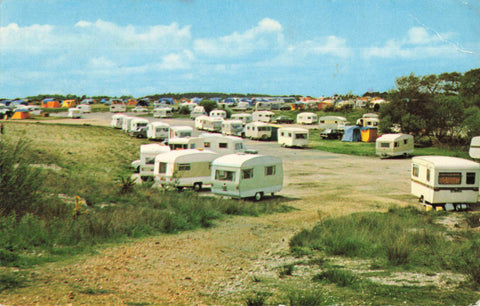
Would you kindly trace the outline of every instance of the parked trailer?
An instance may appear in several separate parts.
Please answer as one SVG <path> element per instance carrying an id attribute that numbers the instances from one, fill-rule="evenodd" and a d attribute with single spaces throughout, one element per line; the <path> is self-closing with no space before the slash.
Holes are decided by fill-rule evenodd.
<path id="1" fill-rule="evenodd" d="M 272 130 L 271 126 L 264 122 L 260 122 L 256 121 L 257 122 L 253 122 L 246 124 L 245 129 L 245 137 L 252 139 L 258 139 L 267 140 L 271 138 L 272 134 Z"/>
<path id="2" fill-rule="evenodd" d="M 130 129 L 131 123 L 132 120 L 136 118 L 136 117 L 129 116 L 125 116 L 123 119 L 122 124 L 122 130 L 126 133 L 128 133 Z"/>
<path id="3" fill-rule="evenodd" d="M 215 118 L 220 118 L 225 119 L 227 118 L 227 114 L 226 111 L 222 110 L 214 110 L 210 112 L 209 116 Z"/>
<path id="4" fill-rule="evenodd" d="M 113 116 L 112 114 L 110 126 L 114 128 L 121 129 L 123 125 L 123 122 L 125 115 L 121 114 L 114 114 Z"/>
<path id="5" fill-rule="evenodd" d="M 238 114 L 233 114 L 231 117 L 232 120 L 241 120 L 244 126 L 248 123 L 249 123 L 253 121 L 252 114 L 246 113 L 236 113 Z"/>
<path id="6" fill-rule="evenodd" d="M 203 148 L 207 149 L 222 155 L 245 152 L 246 148 L 242 138 L 233 136 L 226 136 L 218 134 L 210 134 L 206 133 L 198 136 L 203 139 Z"/>
<path id="7" fill-rule="evenodd" d="M 171 151 L 163 154 L 158 155 L 155 159 L 154 177 L 156 183 L 163 187 L 171 186 L 180 190 L 186 187 L 192 187 L 198 191 L 202 189 L 202 186 L 210 185 L 212 181 L 211 170 L 211 164 L 219 155 L 209 150 L 186 149 L 184 150 Z"/>
<path id="8" fill-rule="evenodd" d="M 140 146 L 140 160 L 132 162 L 132 165 L 137 171 L 140 175 L 141 179 L 145 181 L 149 179 L 154 179 L 154 169 L 155 159 L 157 155 L 165 153 L 170 151 L 170 147 L 165 145 L 159 144 L 146 144 Z"/>
<path id="9" fill-rule="evenodd" d="M 169 139 L 175 138 L 192 137 L 193 135 L 193 128 L 189 126 L 171 126 L 169 132 Z"/>
<path id="10" fill-rule="evenodd" d="M 155 121 L 157 122 L 152 122 L 147 125 L 147 138 L 154 140 L 163 140 L 168 139 L 170 126 L 169 124 L 163 122 Z"/>
<path id="11" fill-rule="evenodd" d="M 76 119 L 81 118 L 82 112 L 80 109 L 76 108 L 69 108 L 68 111 L 68 116 L 69 118 L 73 118 Z"/>
<path id="12" fill-rule="evenodd" d="M 91 113 L 92 109 L 91 105 L 87 104 L 80 104 L 75 107 L 79 109 L 83 112 L 81 113 Z"/>
<path id="13" fill-rule="evenodd" d="M 208 121 L 209 116 L 204 115 L 200 115 L 195 118 L 195 128 L 199 130 L 204 130 L 204 126 L 207 119 Z"/>
<path id="14" fill-rule="evenodd" d="M 276 157 L 254 154 L 229 154 L 214 160 L 212 164 L 212 193 L 219 195 L 228 196 L 239 198 L 255 197 L 256 200 L 260 200 L 267 194 L 273 194 L 282 190 L 283 184 L 283 167 L 282 160 Z"/>
<path id="15" fill-rule="evenodd" d="M 289 127 L 279 128 L 277 134 L 278 143 L 282 146 L 289 147 L 307 147 L 309 138 L 309 133 L 308 129 Z"/>
<path id="16" fill-rule="evenodd" d="M 154 108 L 153 111 L 153 117 L 156 118 L 169 118 L 173 117 L 173 113 L 171 108 L 165 107 L 162 107 L 158 108 Z"/>
<path id="17" fill-rule="evenodd" d="M 337 129 L 341 127 L 346 126 L 348 123 L 346 118 L 341 116 L 323 116 L 319 118 L 319 128 L 321 129 L 325 129 L 329 128 L 333 129 Z"/>
<path id="18" fill-rule="evenodd" d="M 146 119 L 140 118 L 135 118 L 130 121 L 130 126 L 128 129 L 128 133 L 132 136 L 143 137 L 146 137 L 146 130 L 147 126 L 149 123 L 150 122 Z M 137 133 L 142 129 L 146 129 L 143 132 L 144 133 L 143 136 L 141 136 Z"/>
<path id="19" fill-rule="evenodd" d="M 318 122 L 318 115 L 314 113 L 310 112 L 302 112 L 304 113 L 299 113 L 297 116 L 297 123 L 300 124 L 314 124 Z"/>
<path id="20" fill-rule="evenodd" d="M 126 105 L 124 104 L 113 104 L 111 105 L 110 106 L 110 112 L 125 112 L 126 110 Z"/>
<path id="21" fill-rule="evenodd" d="M 226 120 L 222 122 L 222 135 L 224 135 L 243 136 L 244 126 L 243 127 L 243 122 L 240 120 Z"/>
<path id="22" fill-rule="evenodd" d="M 208 117 L 207 119 L 206 117 L 203 123 L 203 130 L 209 131 L 212 132 L 221 132 L 222 126 L 224 119 L 220 117 Z"/>
<path id="23" fill-rule="evenodd" d="M 266 123 L 271 122 L 275 114 L 273 112 L 269 111 L 255 111 L 254 113 L 253 111 L 252 117 L 253 121 L 257 121 L 266 122 Z"/>
<path id="24" fill-rule="evenodd" d="M 478 202 L 479 184 L 480 166 L 475 162 L 468 160 L 454 157 L 438 156 L 418 156 L 412 158 L 411 185 L 411 193 L 417 197 L 424 204 L 429 204 L 434 207 L 440 207 L 447 210 L 456 209 L 465 209 L 469 204 Z"/>
<path id="25" fill-rule="evenodd" d="M 480 136 L 476 136 L 471 139 L 470 147 L 469 149 L 469 153 L 470 157 L 476 159 L 480 159 Z"/>
<path id="26" fill-rule="evenodd" d="M 384 134 L 376 139 L 376 155 L 378 155 L 382 158 L 401 156 L 407 157 L 413 154 L 414 150 L 414 136 L 407 134 Z"/>
<path id="27" fill-rule="evenodd" d="M 207 112 L 206 112 L 204 107 L 202 106 L 196 106 L 192 111 L 190 114 L 190 118 L 193 119 L 195 119 L 200 116 L 208 116 Z"/>
<path id="28" fill-rule="evenodd" d="M 173 150 L 190 149 L 203 149 L 204 147 L 204 139 L 200 137 L 185 137 L 181 138 L 175 138 L 169 139 L 168 144 L 168 145 L 173 152 Z"/>

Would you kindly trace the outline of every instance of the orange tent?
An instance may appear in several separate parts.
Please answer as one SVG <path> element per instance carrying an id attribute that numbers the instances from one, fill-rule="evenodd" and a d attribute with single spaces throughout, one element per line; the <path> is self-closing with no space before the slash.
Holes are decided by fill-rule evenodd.
<path id="1" fill-rule="evenodd" d="M 74 100 L 63 100 L 62 105 L 62 107 L 66 107 L 71 108 L 76 106 L 76 101 Z"/>
<path id="2" fill-rule="evenodd" d="M 23 111 L 23 110 L 21 111 L 16 111 L 11 118 L 12 119 L 29 119 L 30 117 L 30 113 L 27 111 Z"/>

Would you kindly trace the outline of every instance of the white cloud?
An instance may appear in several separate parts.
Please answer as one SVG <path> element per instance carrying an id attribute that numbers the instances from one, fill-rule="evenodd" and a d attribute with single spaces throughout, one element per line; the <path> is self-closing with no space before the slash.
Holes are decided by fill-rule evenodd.
<path id="1" fill-rule="evenodd" d="M 436 33 L 432 34 L 423 27 L 413 27 L 408 30 L 406 37 L 400 40 L 394 39 L 389 40 L 382 46 L 374 46 L 365 49 L 364 56 L 368 58 L 372 57 L 389 58 L 407 58 L 416 59 L 437 56 L 445 56 L 455 54 L 457 49 L 452 47 L 452 43 L 447 40 L 454 35 L 451 33 Z"/>
<path id="2" fill-rule="evenodd" d="M 10 52 L 15 52 L 20 51 L 37 53 L 46 48 L 48 49 L 58 46 L 58 42 L 53 32 L 53 26 L 49 25 L 34 25 L 26 27 L 19 27 L 17 23 L 12 23 L 4 27 L 0 27 L 0 50 Z"/>
<path id="3" fill-rule="evenodd" d="M 283 29 L 280 23 L 272 19 L 266 18 L 259 22 L 256 26 L 242 33 L 235 32 L 229 35 L 218 38 L 214 38 L 198 39 L 194 41 L 194 50 L 199 53 L 209 56 L 235 57 L 249 55 L 259 52 L 269 52 L 274 49 L 277 49 L 283 45 Z"/>

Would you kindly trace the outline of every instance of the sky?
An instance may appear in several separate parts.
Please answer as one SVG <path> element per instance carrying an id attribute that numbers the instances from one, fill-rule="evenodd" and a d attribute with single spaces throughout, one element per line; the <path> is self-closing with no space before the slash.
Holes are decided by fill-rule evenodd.
<path id="1" fill-rule="evenodd" d="M 395 88 L 395 79 L 413 73 L 417 75 L 439 74 L 445 72 L 464 72 L 480 67 L 480 0 L 209 0 L 0 0 L 0 97 L 12 99 L 43 94 L 73 94 L 79 96 L 117 96 L 128 95 L 139 97 L 156 94 L 196 92 L 251 93 L 274 95 L 308 95 L 316 97 L 351 93 L 361 95 L 370 91 L 387 91 Z"/>

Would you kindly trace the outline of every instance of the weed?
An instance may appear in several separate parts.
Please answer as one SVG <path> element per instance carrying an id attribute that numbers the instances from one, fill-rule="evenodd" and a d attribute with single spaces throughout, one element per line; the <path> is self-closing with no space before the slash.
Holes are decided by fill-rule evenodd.
<path id="1" fill-rule="evenodd" d="M 310 291 L 310 290 L 300 290 L 294 291 L 288 293 L 287 297 L 289 301 L 289 305 L 302 306 L 307 306 L 328 305 L 334 305 L 336 302 L 334 298 L 323 291 L 317 290 Z"/>
<path id="2" fill-rule="evenodd" d="M 292 276 L 295 266 L 295 264 L 287 264 L 280 267 L 279 270 L 278 274 L 280 278 L 287 276 Z"/>
<path id="3" fill-rule="evenodd" d="M 351 272 L 347 270 L 341 269 L 337 269 L 329 269 L 318 274 L 314 276 L 313 281 L 325 281 L 336 284 L 342 287 L 350 287 L 357 283 L 359 279 L 356 275 Z"/>
<path id="4" fill-rule="evenodd" d="M 123 194 L 130 193 L 133 191 L 135 184 L 134 178 L 133 180 L 132 177 L 122 177 L 118 179 L 120 186 L 120 193 Z"/>
<path id="5" fill-rule="evenodd" d="M 250 295 L 245 298 L 245 302 L 247 306 L 260 306 L 265 305 L 266 301 L 271 295 L 271 293 L 265 292 L 256 292 L 251 295 Z"/>
<path id="6" fill-rule="evenodd" d="M 0 290 L 19 288 L 24 287 L 27 285 L 28 279 L 24 273 L 18 272 L 5 272 L 0 274 Z"/>

